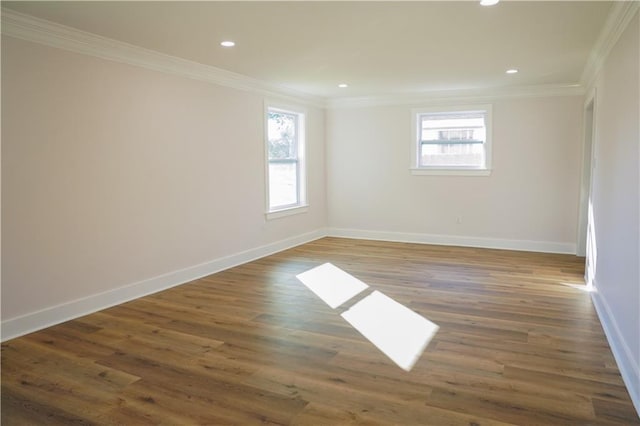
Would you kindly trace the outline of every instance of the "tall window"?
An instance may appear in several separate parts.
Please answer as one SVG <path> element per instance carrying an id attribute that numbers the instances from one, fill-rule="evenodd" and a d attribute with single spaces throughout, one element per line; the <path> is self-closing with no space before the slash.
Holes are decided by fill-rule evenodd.
<path id="1" fill-rule="evenodd" d="M 306 202 L 305 197 L 306 190 L 305 179 L 304 148 L 304 113 L 292 111 L 272 107 L 268 107 L 266 123 L 267 131 L 267 157 L 268 168 L 267 172 L 268 186 L 268 211 L 272 212 L 291 209 L 304 206 Z"/>
<path id="2" fill-rule="evenodd" d="M 446 174 L 488 174 L 490 169 L 491 153 L 491 137 L 490 126 L 491 110 L 490 105 L 482 105 L 472 109 L 464 107 L 434 110 L 414 110 L 414 137 L 412 143 L 412 168 L 415 174 L 429 174 L 441 172 L 450 172 Z"/>

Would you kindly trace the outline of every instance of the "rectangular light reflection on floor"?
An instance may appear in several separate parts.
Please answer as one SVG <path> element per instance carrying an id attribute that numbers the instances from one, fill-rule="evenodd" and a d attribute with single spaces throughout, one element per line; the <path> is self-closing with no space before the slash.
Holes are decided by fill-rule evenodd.
<path id="1" fill-rule="evenodd" d="M 409 372 L 439 328 L 437 325 L 378 291 L 375 291 L 343 313 L 342 317 L 399 366 Z"/>
<path id="2" fill-rule="evenodd" d="M 329 262 L 302 273 L 296 276 L 302 283 L 312 291 L 333 309 L 341 305 L 361 292 L 366 289 L 368 285 L 330 263 Z"/>

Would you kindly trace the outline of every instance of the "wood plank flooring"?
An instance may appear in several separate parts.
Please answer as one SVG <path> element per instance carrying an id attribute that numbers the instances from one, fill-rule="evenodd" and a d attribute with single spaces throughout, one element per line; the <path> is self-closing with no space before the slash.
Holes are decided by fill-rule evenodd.
<path id="1" fill-rule="evenodd" d="M 546 425 L 640 424 L 620 375 L 588 294 L 580 289 L 584 260 L 574 256 L 326 238 L 194 281 L 194 282 L 2 343 L 2 424 L 173 424 L 259 424 Z M 402 370 L 339 316 L 342 309 L 332 309 L 296 279 L 296 275 L 328 261 L 441 327 L 411 371 Z"/>

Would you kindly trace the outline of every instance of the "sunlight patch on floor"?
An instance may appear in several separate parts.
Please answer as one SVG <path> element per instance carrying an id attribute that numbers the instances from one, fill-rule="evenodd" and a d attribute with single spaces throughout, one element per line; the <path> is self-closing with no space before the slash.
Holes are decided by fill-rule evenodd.
<path id="1" fill-rule="evenodd" d="M 301 282 L 332 308 L 334 309 L 341 305 L 369 287 L 368 285 L 330 263 L 324 264 L 302 273 L 296 276 Z"/>
<path id="2" fill-rule="evenodd" d="M 439 328 L 437 325 L 377 290 L 368 295 L 340 315 L 374 345 L 405 371 L 411 370 Z M 299 280 L 333 309 L 342 305 L 368 288 L 368 285 L 339 268 L 330 263 L 326 263 L 297 275 Z"/>
<path id="3" fill-rule="evenodd" d="M 437 325 L 380 292 L 375 291 L 343 313 L 342 317 L 386 355 L 404 370 L 410 371 L 439 328 Z"/>
<path id="4" fill-rule="evenodd" d="M 595 288 L 593 286 L 589 286 L 585 284 L 578 283 L 578 284 L 574 283 L 564 282 L 560 282 L 560 284 L 569 287 L 585 292 L 594 292 Z"/>

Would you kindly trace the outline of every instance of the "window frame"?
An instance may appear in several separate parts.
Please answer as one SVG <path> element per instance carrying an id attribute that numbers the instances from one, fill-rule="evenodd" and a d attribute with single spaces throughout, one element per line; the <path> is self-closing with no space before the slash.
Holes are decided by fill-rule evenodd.
<path id="1" fill-rule="evenodd" d="M 265 209 L 266 219 L 273 219 L 301 213 L 305 213 L 308 209 L 307 197 L 306 148 L 306 119 L 307 113 L 306 109 L 297 106 L 284 104 L 271 101 L 265 101 L 263 117 L 264 117 L 264 146 L 265 152 L 264 156 L 265 164 Z M 272 161 L 269 157 L 269 115 L 272 111 L 296 116 L 296 161 L 296 181 L 297 185 L 296 203 L 271 207 L 270 195 L 270 165 Z"/>
<path id="2" fill-rule="evenodd" d="M 411 156 L 410 170 L 412 175 L 447 175 L 470 176 L 490 176 L 492 169 L 492 104 L 472 104 L 470 105 L 446 105 L 434 106 L 412 109 L 411 111 L 412 117 Z M 486 133 L 485 140 L 483 144 L 485 153 L 485 162 L 484 167 L 464 166 L 426 166 L 420 165 L 420 161 L 421 141 L 419 140 L 421 133 L 421 121 L 420 117 L 425 114 L 445 113 L 459 113 L 461 112 L 483 112 L 485 116 L 485 129 Z"/>

